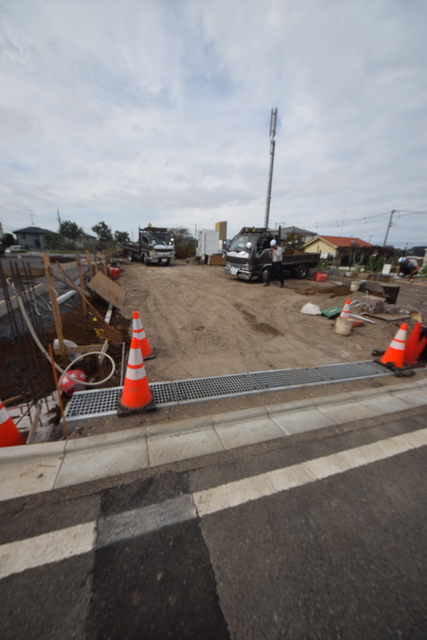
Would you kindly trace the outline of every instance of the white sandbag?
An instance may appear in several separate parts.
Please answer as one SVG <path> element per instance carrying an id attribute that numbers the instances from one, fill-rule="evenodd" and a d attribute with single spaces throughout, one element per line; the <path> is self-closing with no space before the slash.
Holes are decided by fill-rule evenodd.
<path id="1" fill-rule="evenodd" d="M 321 315 L 321 311 L 319 306 L 311 303 L 307 303 L 302 307 L 301 312 L 302 313 L 310 315 Z"/>

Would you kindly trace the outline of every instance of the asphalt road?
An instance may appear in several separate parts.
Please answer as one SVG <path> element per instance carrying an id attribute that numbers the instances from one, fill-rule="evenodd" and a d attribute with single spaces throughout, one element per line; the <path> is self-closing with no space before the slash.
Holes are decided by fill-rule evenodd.
<path id="1" fill-rule="evenodd" d="M 51 492 L 0 504 L 0 627 L 3 640 L 11 638 L 75 638 L 98 639 L 229 638 L 246 639 L 299 638 L 425 638 L 427 634 L 425 539 L 425 481 L 426 446 L 415 446 L 381 461 L 373 455 L 395 436 L 416 442 L 417 432 L 426 428 L 424 409 L 410 409 L 404 418 L 388 417 L 372 428 L 360 422 L 350 430 L 323 430 L 294 439 L 275 441 L 162 467 L 157 470 Z M 364 446 L 367 463 L 316 481 L 299 481 L 286 490 L 273 485 L 275 477 L 292 469 L 302 475 L 306 461 L 336 460 L 337 454 L 350 458 Z M 217 495 L 227 495 L 234 507 L 216 502 Z M 266 490 L 259 479 L 271 479 Z"/>

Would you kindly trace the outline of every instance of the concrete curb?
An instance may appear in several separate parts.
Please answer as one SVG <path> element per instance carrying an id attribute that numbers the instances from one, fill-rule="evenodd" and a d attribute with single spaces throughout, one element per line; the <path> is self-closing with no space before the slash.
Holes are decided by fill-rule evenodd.
<path id="1" fill-rule="evenodd" d="M 150 426 L 65 441 L 29 445 L 24 447 L 10 447 L 0 449 L 0 500 L 6 500 L 128 473 L 284 437 L 343 424 L 427 405 L 427 377 L 409 384 L 400 383 L 385 388 L 364 390 L 238 411 Z"/>

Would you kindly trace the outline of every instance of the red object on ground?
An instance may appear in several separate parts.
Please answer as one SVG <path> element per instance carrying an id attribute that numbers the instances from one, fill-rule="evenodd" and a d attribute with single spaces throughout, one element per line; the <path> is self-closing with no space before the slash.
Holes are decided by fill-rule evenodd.
<path id="1" fill-rule="evenodd" d="M 320 282 L 328 281 L 327 280 L 328 277 L 327 274 L 326 274 L 318 272 L 316 272 L 315 277 L 315 281 Z"/>
<path id="2" fill-rule="evenodd" d="M 14 446 L 19 445 L 25 444 L 25 440 L 23 436 L 19 431 L 16 426 L 13 420 L 9 415 L 6 409 L 0 400 L 0 447 Z"/>
<path id="3" fill-rule="evenodd" d="M 71 379 L 65 375 L 62 375 L 59 381 L 59 385 L 60 389 L 70 397 L 72 396 L 75 391 L 79 391 L 85 388 L 85 383 L 87 379 L 86 373 L 81 370 L 77 369 L 67 371 L 68 376 L 71 376 Z"/>
<path id="4" fill-rule="evenodd" d="M 116 280 L 120 278 L 120 269 L 116 267 L 111 267 L 110 266 L 109 273 L 112 279 Z"/>

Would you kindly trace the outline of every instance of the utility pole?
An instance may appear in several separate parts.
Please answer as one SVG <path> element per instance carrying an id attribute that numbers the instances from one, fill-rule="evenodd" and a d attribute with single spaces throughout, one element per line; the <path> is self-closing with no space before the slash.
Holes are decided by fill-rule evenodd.
<path id="1" fill-rule="evenodd" d="M 271 110 L 270 127 L 270 164 L 268 184 L 267 195 L 265 218 L 264 227 L 268 228 L 269 223 L 269 219 L 271 196 L 272 181 L 273 175 L 273 171 L 275 148 L 275 135 L 276 131 L 277 117 L 278 109 L 276 108 Z"/>
<path id="2" fill-rule="evenodd" d="M 385 237 L 383 244 L 384 248 L 386 245 L 390 228 L 393 226 L 392 223 L 393 216 L 396 212 L 397 214 L 397 210 L 392 210 L 390 216 Z"/>

